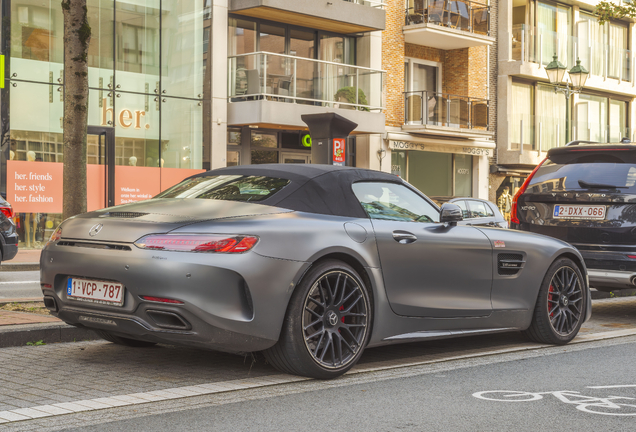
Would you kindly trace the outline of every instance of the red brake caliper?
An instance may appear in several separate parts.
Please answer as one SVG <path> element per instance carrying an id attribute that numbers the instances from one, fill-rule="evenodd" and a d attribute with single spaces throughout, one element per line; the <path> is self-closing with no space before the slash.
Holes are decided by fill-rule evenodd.
<path id="1" fill-rule="evenodd" d="M 550 285 L 548 298 L 551 302 L 553 299 L 553 294 L 555 290 L 554 289 L 552 285 Z M 548 308 L 549 316 L 552 317 L 554 313 L 552 310 L 553 308 L 553 304 L 549 302 L 548 303 Z"/>
<path id="2" fill-rule="evenodd" d="M 341 318 L 342 323 L 346 322 L 345 321 L 345 317 L 344 316 L 342 317 Z M 339 309 L 339 311 L 343 311 L 344 310 L 344 306 L 341 306 Z"/>

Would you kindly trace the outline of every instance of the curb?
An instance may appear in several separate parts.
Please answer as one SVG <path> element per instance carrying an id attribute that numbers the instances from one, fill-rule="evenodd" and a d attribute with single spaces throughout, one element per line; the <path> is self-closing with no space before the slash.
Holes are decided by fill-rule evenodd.
<path id="1" fill-rule="evenodd" d="M 0 272 L 5 271 L 5 272 L 18 271 L 40 271 L 40 266 L 38 261 L 34 263 L 4 263 L 0 264 Z"/>
<path id="2" fill-rule="evenodd" d="M 0 327 L 0 348 L 23 346 L 30 342 L 42 341 L 47 344 L 52 343 L 81 341 L 86 340 L 94 340 L 101 339 L 97 334 L 88 329 L 75 327 L 62 322 L 58 323 L 47 323 L 35 324 L 13 325 Z"/>

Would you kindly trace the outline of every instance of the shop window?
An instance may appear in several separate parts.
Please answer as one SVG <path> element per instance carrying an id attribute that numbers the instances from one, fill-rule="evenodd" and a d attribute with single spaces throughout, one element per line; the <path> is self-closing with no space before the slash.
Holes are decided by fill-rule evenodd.
<path id="1" fill-rule="evenodd" d="M 240 165 L 240 152 L 236 151 L 228 151 L 227 154 L 227 166 L 236 166 Z"/>
<path id="2" fill-rule="evenodd" d="M 278 163 L 278 152 L 274 151 L 258 150 L 251 150 L 251 164 L 261 164 Z"/>
<path id="3" fill-rule="evenodd" d="M 260 132 L 252 131 L 251 138 L 251 145 L 260 147 L 277 148 L 278 146 L 278 140 L 277 133 Z"/>
<path id="4" fill-rule="evenodd" d="M 230 145 L 241 145 L 241 141 L 242 135 L 241 128 L 234 128 L 228 127 L 227 130 L 227 144 Z"/>

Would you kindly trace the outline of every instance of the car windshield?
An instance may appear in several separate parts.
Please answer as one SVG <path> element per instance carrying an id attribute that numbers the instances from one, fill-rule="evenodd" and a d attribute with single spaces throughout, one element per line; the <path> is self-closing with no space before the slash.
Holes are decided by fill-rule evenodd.
<path id="1" fill-rule="evenodd" d="M 563 155 L 556 155 L 549 159 L 539 168 L 529 184 L 528 192 L 537 193 L 553 191 L 603 189 L 617 190 L 623 193 L 636 193 L 636 161 L 633 157 L 619 156 L 601 153 L 591 154 L 584 151 L 581 156 Z"/>
<path id="2" fill-rule="evenodd" d="M 291 182 L 286 179 L 275 178 L 263 176 L 219 175 L 217 176 L 202 176 L 188 179 L 159 194 L 154 198 L 190 198 L 235 201 L 248 201 L 252 202 L 261 201 L 270 197 Z"/>

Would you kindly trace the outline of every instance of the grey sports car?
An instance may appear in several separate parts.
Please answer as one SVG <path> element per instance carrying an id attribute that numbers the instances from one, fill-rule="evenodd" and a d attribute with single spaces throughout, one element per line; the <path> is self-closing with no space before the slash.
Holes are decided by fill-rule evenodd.
<path id="1" fill-rule="evenodd" d="M 111 342 L 132 346 L 146 346 L 158 343 L 179 344 L 237 353 L 262 351 L 269 362 L 283 372 L 325 379 L 337 377 L 355 365 L 366 347 L 471 334 L 521 330 L 532 340 L 561 345 L 573 339 L 592 311 L 585 264 L 578 251 L 568 244 L 548 237 L 516 231 L 456 225 L 463 213 L 455 204 L 436 205 L 416 189 L 394 175 L 369 170 L 323 165 L 252 165 L 213 170 L 189 178 L 152 199 L 71 217 L 60 225 L 41 254 L 41 284 L 45 303 L 52 313 L 71 325 L 89 328 Z"/>

